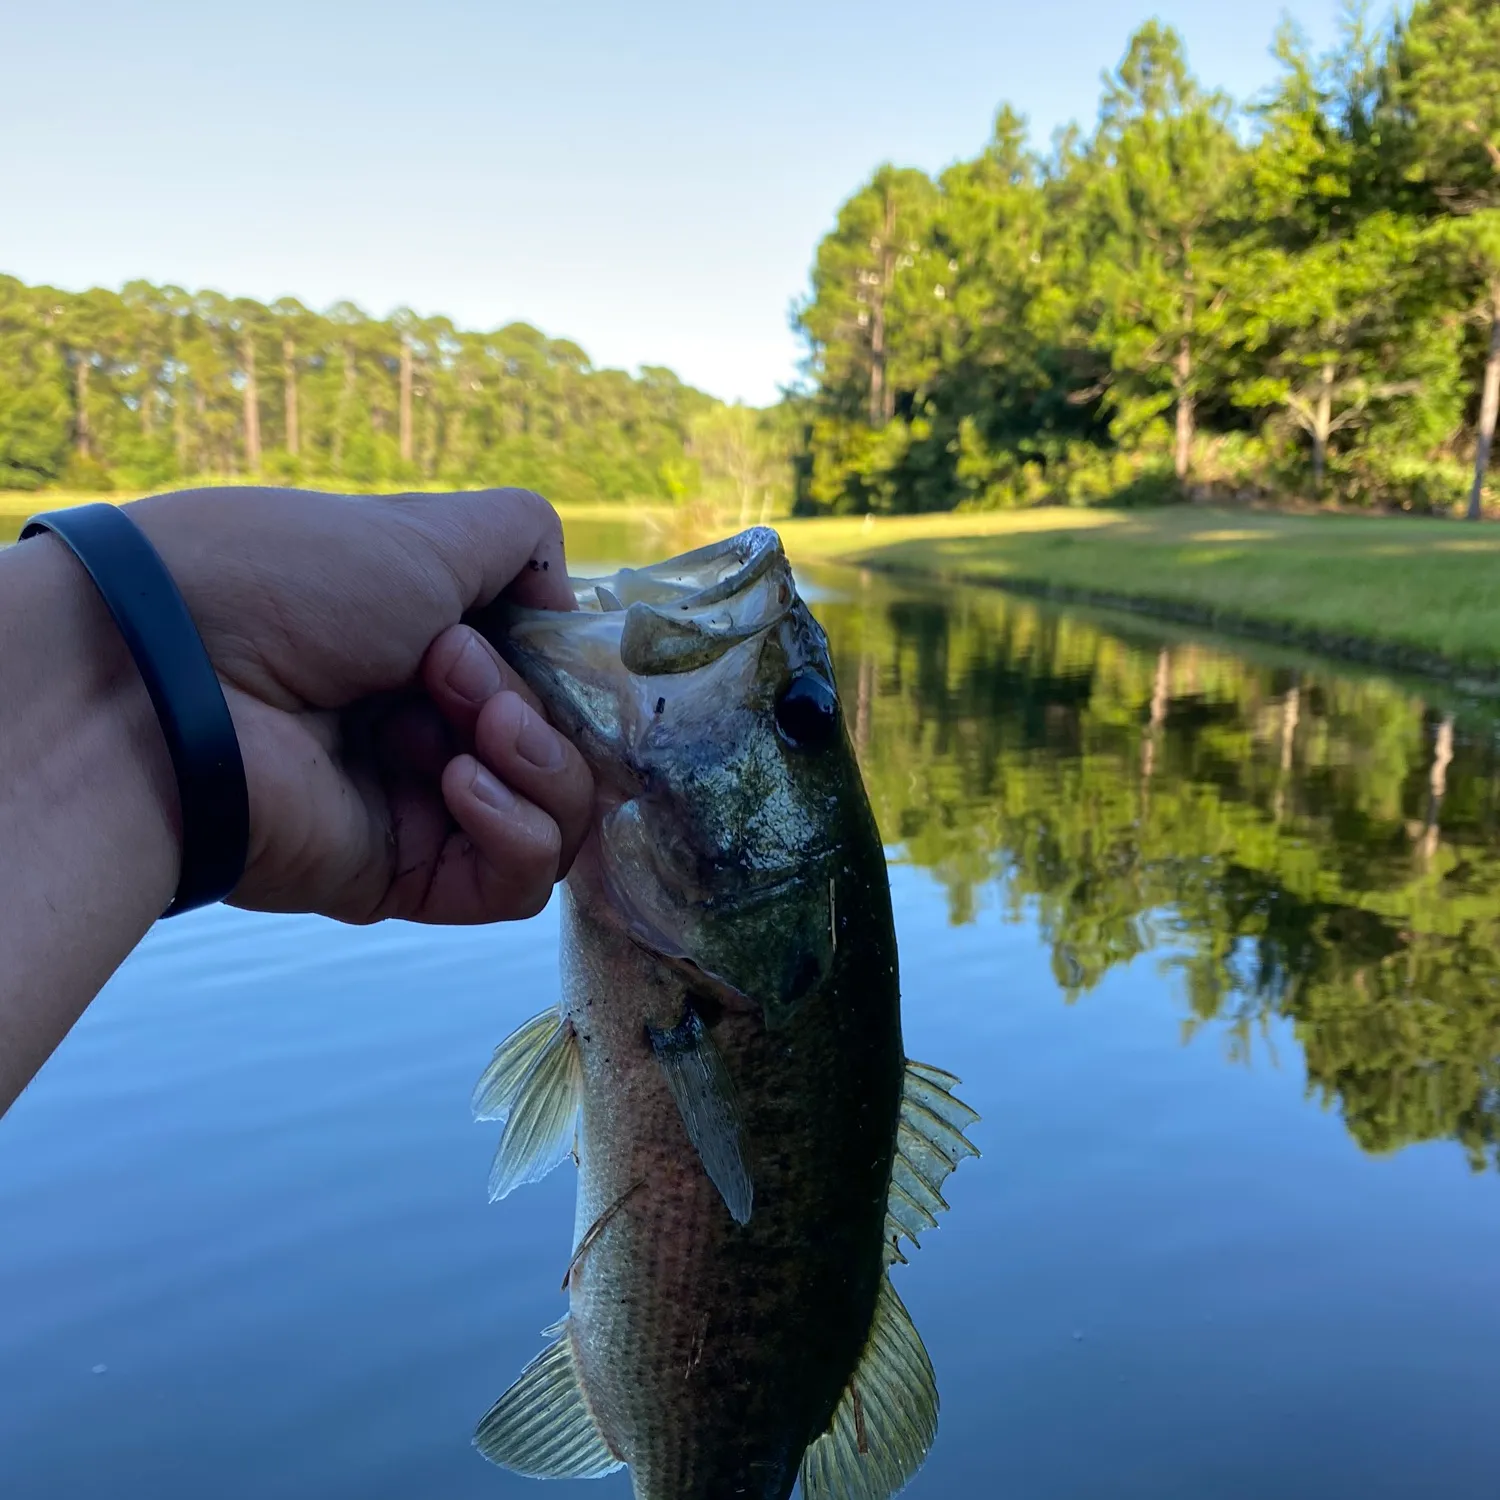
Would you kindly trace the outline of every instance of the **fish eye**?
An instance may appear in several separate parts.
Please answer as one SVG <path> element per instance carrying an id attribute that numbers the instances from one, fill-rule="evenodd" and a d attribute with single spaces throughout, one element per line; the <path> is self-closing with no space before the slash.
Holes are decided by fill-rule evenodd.
<path id="1" fill-rule="evenodd" d="M 838 702 L 832 687 L 819 675 L 813 672 L 802 672 L 793 677 L 775 704 L 776 725 L 785 740 L 797 749 L 822 750 L 834 741 L 838 722 Z"/>

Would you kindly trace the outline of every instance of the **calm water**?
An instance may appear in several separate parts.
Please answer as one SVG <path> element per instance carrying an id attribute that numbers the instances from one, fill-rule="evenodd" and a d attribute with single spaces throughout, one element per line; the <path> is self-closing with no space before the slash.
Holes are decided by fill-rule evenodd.
<path id="1" fill-rule="evenodd" d="M 1440 690 L 1038 608 L 991 593 L 926 592 L 832 571 L 810 579 L 890 853 L 903 968 L 908 1051 L 963 1074 L 983 1155 L 949 1182 L 952 1212 L 897 1279 L 939 1371 L 943 1424 L 912 1496 L 1174 1500 L 1496 1494 L 1500 1387 L 1500 873 L 1495 720 Z M 0 1130 L 0 1496 L 404 1500 L 554 1494 L 486 1466 L 468 1446 L 474 1420 L 542 1345 L 571 1245 L 571 1171 L 490 1207 L 483 1190 L 496 1129 L 469 1123 L 467 1095 L 496 1040 L 555 993 L 555 917 L 481 931 L 365 930 L 215 910 L 162 926 L 128 964 Z M 566 1494 L 629 1495 L 624 1475 Z"/>

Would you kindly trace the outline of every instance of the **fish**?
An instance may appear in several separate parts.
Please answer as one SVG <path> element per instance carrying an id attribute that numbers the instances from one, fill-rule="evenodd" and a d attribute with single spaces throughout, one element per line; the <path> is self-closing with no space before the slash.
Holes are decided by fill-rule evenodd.
<path id="1" fill-rule="evenodd" d="M 489 1183 L 492 1201 L 574 1158 L 579 1180 L 566 1316 L 545 1332 L 552 1340 L 481 1420 L 474 1441 L 486 1459 L 533 1478 L 598 1477 L 628 1466 L 637 1500 L 785 1500 L 799 1479 L 806 1500 L 885 1500 L 912 1479 L 935 1438 L 939 1403 L 933 1366 L 889 1273 L 937 1222 L 946 1177 L 977 1150 L 965 1133 L 980 1117 L 957 1098 L 955 1075 L 904 1056 L 896 939 L 884 849 L 842 716 L 826 637 L 804 602 L 777 532 L 759 527 L 656 565 L 574 583 L 576 612 L 508 608 L 495 643 L 589 763 L 598 789 L 591 829 L 561 891 L 561 999 L 502 1041 L 474 1091 L 475 1117 L 504 1123 Z"/>

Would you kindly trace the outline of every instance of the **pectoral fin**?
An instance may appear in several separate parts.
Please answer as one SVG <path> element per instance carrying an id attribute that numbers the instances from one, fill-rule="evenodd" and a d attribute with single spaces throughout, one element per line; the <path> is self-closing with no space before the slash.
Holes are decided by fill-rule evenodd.
<path id="1" fill-rule="evenodd" d="M 471 1102 L 474 1118 L 478 1121 L 505 1121 L 514 1103 L 521 1084 L 536 1059 L 562 1024 L 559 1009 L 553 1006 L 532 1018 L 513 1032 L 497 1047 L 491 1062 L 476 1084 Z"/>
<path id="2" fill-rule="evenodd" d="M 903 1236 L 919 1249 L 918 1233 L 936 1226 L 936 1214 L 948 1208 L 941 1192 L 942 1184 L 963 1158 L 980 1154 L 962 1132 L 980 1116 L 951 1092 L 961 1081 L 953 1075 L 929 1065 L 907 1061 L 886 1220 L 887 1263 L 904 1259 L 898 1243 Z"/>
<path id="3" fill-rule="evenodd" d="M 936 1435 L 939 1403 L 933 1368 L 911 1318 L 887 1277 L 882 1277 L 871 1331 L 858 1366 L 836 1410 L 830 1429 L 806 1450 L 799 1474 L 804 1500 L 886 1500 L 910 1481 L 924 1460 Z"/>
<path id="4" fill-rule="evenodd" d="M 624 1466 L 609 1449 L 591 1412 L 579 1380 L 565 1319 L 560 1338 L 531 1362 L 480 1423 L 473 1442 L 487 1459 L 523 1476 L 544 1479 L 604 1477 Z"/>
<path id="5" fill-rule="evenodd" d="M 571 1153 L 582 1090 L 582 1074 L 576 1035 L 570 1022 L 557 1018 L 548 1037 L 534 1051 L 531 1062 L 509 1093 L 506 1123 L 491 1171 L 489 1191 L 491 1202 L 503 1198 L 518 1186 L 542 1179 Z M 535 1021 L 516 1034 L 518 1039 L 527 1033 Z M 498 1055 L 492 1071 L 503 1062 Z"/>
<path id="6" fill-rule="evenodd" d="M 681 1024 L 668 1030 L 647 1027 L 648 1035 L 690 1139 L 707 1174 L 720 1193 L 732 1217 L 741 1225 L 748 1223 L 752 1212 L 753 1186 L 747 1163 L 743 1128 L 731 1080 L 718 1051 L 697 1013 L 689 1009 Z"/>

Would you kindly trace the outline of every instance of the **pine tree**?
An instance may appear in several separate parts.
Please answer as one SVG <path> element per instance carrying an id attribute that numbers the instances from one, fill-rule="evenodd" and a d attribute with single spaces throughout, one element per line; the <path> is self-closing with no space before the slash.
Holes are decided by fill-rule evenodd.
<path id="1" fill-rule="evenodd" d="M 1110 398 L 1120 432 L 1136 431 L 1168 408 L 1174 412 L 1173 469 L 1180 483 L 1189 477 L 1198 400 L 1206 384 L 1205 360 L 1214 338 L 1227 259 L 1222 218 L 1232 190 L 1241 150 L 1230 127 L 1230 101 L 1222 94 L 1203 91 L 1188 71 L 1181 41 L 1174 31 L 1153 20 L 1136 33 L 1118 70 L 1107 79 L 1098 130 L 1084 157 L 1089 318 L 1097 341 L 1108 353 L 1114 370 Z"/>
<path id="2" fill-rule="evenodd" d="M 1500 0 L 1419 0 L 1392 47 L 1384 116 L 1387 149 L 1404 179 L 1419 189 L 1441 245 L 1456 256 L 1472 285 L 1469 297 L 1473 315 L 1488 324 L 1488 345 L 1482 377 L 1474 472 L 1468 506 L 1470 519 L 1481 516 L 1484 483 L 1500 408 Z"/>

